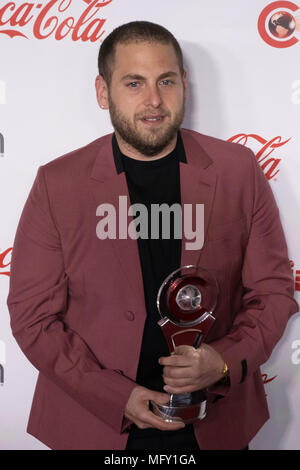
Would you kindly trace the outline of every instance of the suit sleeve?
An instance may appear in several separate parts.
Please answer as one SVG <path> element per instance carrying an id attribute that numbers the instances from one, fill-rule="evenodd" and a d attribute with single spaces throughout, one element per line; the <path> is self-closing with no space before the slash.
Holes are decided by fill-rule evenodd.
<path id="1" fill-rule="evenodd" d="M 59 234 L 52 217 L 44 175 L 44 169 L 42 165 L 38 170 L 36 177 L 26 202 L 18 225 L 13 246 L 9 292 L 7 302 L 11 320 L 12 333 L 23 352 L 36 369 L 62 389 L 83 407 L 110 426 L 118 433 L 122 432 L 124 427 L 124 410 L 130 394 L 136 384 L 118 371 L 105 369 L 79 334 L 67 327 L 64 318 L 68 300 L 68 277 L 65 271 L 62 246 Z"/>
<path id="2" fill-rule="evenodd" d="M 248 149 L 250 155 L 252 168 L 253 201 L 249 237 L 245 252 L 242 270 L 243 296 L 241 309 L 237 314 L 230 330 L 226 336 L 209 344 L 220 353 L 230 370 L 230 387 L 215 386 L 216 392 L 226 395 L 235 387 L 256 371 L 268 360 L 274 347 L 282 336 L 290 316 L 298 311 L 298 305 L 293 297 L 294 291 L 294 281 L 289 261 L 286 243 L 276 203 L 269 184 L 253 153 Z"/>

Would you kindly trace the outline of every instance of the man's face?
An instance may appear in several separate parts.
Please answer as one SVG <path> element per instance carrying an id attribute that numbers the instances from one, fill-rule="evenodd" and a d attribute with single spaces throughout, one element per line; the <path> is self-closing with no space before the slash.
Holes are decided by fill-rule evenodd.
<path id="1" fill-rule="evenodd" d="M 142 43 L 118 44 L 116 48 L 115 56 L 112 66 L 112 75 L 110 84 L 108 88 L 108 100 L 110 116 L 114 129 L 129 146 L 145 156 L 154 156 L 159 154 L 176 138 L 177 132 L 184 118 L 184 109 L 187 87 L 186 76 L 181 74 L 176 54 L 172 45 L 143 42 Z"/>

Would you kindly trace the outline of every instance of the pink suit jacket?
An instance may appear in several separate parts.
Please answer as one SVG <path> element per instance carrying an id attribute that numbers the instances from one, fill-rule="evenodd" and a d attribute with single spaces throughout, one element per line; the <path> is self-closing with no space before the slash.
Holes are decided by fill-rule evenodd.
<path id="1" fill-rule="evenodd" d="M 135 382 L 146 312 L 137 241 L 130 238 L 100 240 L 96 235 L 96 226 L 99 221 L 96 210 L 100 203 L 111 203 L 117 208 L 119 195 L 129 197 L 125 174 L 117 174 L 112 153 L 111 135 L 106 135 L 84 147 L 40 166 L 20 219 L 13 247 L 9 295 L 7 300 L 13 334 L 23 352 L 39 372 L 28 424 L 27 431 L 52 449 L 125 449 L 128 437 L 124 409 Z M 282 335 L 289 317 L 299 309 L 293 297 L 293 279 L 277 207 L 268 183 L 252 152 L 245 147 L 182 129 L 182 135 L 188 163 L 180 163 L 181 193 L 182 204 L 204 204 L 205 224 L 204 247 L 200 250 L 187 250 L 183 233 L 181 265 L 197 264 L 213 272 L 217 278 L 220 290 L 215 323 L 206 342 L 220 352 L 230 369 L 230 386 L 215 385 L 208 392 L 207 417 L 193 426 L 201 449 L 240 449 L 245 447 L 269 417 L 263 384 L 259 367 L 268 359 L 275 345 Z"/>

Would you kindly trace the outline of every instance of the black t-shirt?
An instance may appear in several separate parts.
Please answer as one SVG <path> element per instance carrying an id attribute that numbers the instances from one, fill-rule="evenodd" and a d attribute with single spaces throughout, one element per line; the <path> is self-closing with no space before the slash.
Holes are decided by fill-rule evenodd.
<path id="1" fill-rule="evenodd" d="M 172 272 L 180 267 L 181 251 L 181 239 L 175 238 L 174 227 L 174 213 L 170 210 L 170 239 L 162 239 L 162 220 L 160 216 L 159 233 L 159 239 L 151 239 L 151 204 L 166 204 L 170 207 L 174 204 L 181 204 L 180 189 L 180 180 L 179 161 L 187 162 L 180 133 L 178 133 L 177 143 L 175 148 L 170 154 L 157 160 L 141 161 L 123 155 L 119 149 L 115 135 L 113 137 L 113 147 L 115 160 L 118 172 L 125 171 L 131 204 L 140 203 L 146 207 L 148 212 L 148 238 L 137 238 L 143 279 L 144 291 L 147 316 L 145 325 L 136 381 L 137 383 L 153 390 L 163 391 L 162 368 L 158 363 L 159 357 L 170 355 L 169 350 L 161 329 L 157 323 L 161 318 L 158 311 L 156 303 L 158 291 L 165 278 Z M 141 230 L 140 226 L 136 225 L 137 232 Z"/>
<path id="2" fill-rule="evenodd" d="M 165 278 L 172 272 L 180 267 L 181 255 L 181 239 L 175 237 L 174 228 L 174 218 L 170 210 L 171 227 L 169 239 L 162 239 L 162 224 L 160 223 L 159 239 L 151 239 L 151 204 L 181 204 L 180 185 L 180 176 L 179 161 L 186 162 L 184 147 L 180 133 L 178 133 L 176 148 L 168 155 L 157 160 L 141 161 L 123 155 L 119 149 L 115 135 L 113 135 L 113 150 L 115 162 L 118 173 L 125 171 L 131 204 L 140 203 L 144 204 L 148 211 L 148 239 L 137 238 L 143 281 L 147 316 L 145 324 L 137 374 L 136 383 L 152 390 L 163 391 L 162 367 L 158 363 L 159 357 L 171 355 L 160 327 L 157 323 L 161 318 L 158 311 L 156 303 L 158 291 Z M 136 429 L 134 432 L 158 434 L 162 432 L 154 429 L 144 430 Z M 140 226 L 136 225 L 136 231 L 141 232 Z"/>

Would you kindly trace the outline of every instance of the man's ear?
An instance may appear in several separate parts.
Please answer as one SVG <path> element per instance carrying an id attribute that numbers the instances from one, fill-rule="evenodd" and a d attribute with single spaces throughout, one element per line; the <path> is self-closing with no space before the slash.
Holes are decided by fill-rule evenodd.
<path id="1" fill-rule="evenodd" d="M 98 75 L 96 78 L 95 82 L 96 94 L 98 103 L 102 110 L 103 109 L 107 109 L 109 108 L 108 101 L 108 87 L 102 75 Z"/>

